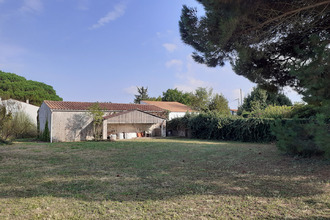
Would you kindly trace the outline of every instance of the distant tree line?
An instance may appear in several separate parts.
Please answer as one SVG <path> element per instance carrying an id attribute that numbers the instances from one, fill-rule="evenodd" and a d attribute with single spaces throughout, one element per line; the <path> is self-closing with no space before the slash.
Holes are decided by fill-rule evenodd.
<path id="1" fill-rule="evenodd" d="M 161 96 L 155 97 L 149 97 L 148 92 L 148 87 L 142 87 L 137 87 L 138 95 L 135 95 L 134 103 L 140 103 L 141 100 L 158 101 L 175 101 L 186 105 L 197 111 L 204 112 L 213 111 L 224 115 L 228 115 L 230 113 L 228 104 L 228 100 L 221 94 L 213 94 L 213 89 L 200 87 L 193 92 L 186 92 L 178 90 L 177 88 L 173 89 L 167 89 Z M 254 112 L 265 109 L 269 106 L 292 106 L 292 103 L 290 99 L 282 93 L 276 92 L 269 92 L 260 88 L 261 87 L 257 87 L 244 99 L 244 103 L 239 107 L 238 114 L 240 115 L 244 114 L 249 115 Z"/>
<path id="2" fill-rule="evenodd" d="M 31 80 L 26 80 L 26 78 L 17 75 L 13 73 L 9 73 L 0 71 L 0 96 L 3 100 L 12 98 L 20 101 L 24 101 L 29 100 L 30 104 L 34 104 L 35 105 L 40 106 L 44 100 L 62 101 L 63 99 L 57 95 L 53 87 L 44 83 L 39 82 Z"/>
<path id="3" fill-rule="evenodd" d="M 162 96 L 156 97 L 149 97 L 148 92 L 148 87 L 142 87 L 141 88 L 137 87 L 138 95 L 135 95 L 134 103 L 139 103 L 143 100 L 156 101 L 175 101 L 186 105 L 197 111 L 204 111 L 202 112 L 211 111 L 215 111 L 221 114 L 228 115 L 230 114 L 230 112 L 228 104 L 228 100 L 221 94 L 213 94 L 213 88 L 205 88 L 199 87 L 193 92 L 184 92 L 177 89 L 177 88 L 173 89 L 169 89 L 164 92 Z"/>

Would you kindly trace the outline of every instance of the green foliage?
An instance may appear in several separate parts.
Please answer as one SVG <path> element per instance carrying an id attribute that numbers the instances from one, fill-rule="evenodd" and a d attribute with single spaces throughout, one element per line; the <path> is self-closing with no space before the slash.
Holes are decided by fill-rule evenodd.
<path id="1" fill-rule="evenodd" d="M 314 138 L 316 145 L 324 152 L 325 156 L 325 157 L 330 159 L 330 118 L 325 116 L 324 114 L 318 114 L 316 117 L 316 123 L 311 125 L 313 127 L 311 128 L 316 127 L 316 132 L 313 134 L 315 135 Z"/>
<path id="2" fill-rule="evenodd" d="M 163 101 L 175 101 L 186 105 L 191 106 L 192 102 L 193 94 L 191 93 L 180 91 L 176 88 L 174 89 L 169 89 L 165 92 L 163 92 L 162 102 Z"/>
<path id="3" fill-rule="evenodd" d="M 30 117 L 24 112 L 23 111 L 17 112 L 13 114 L 11 112 L 7 113 L 7 110 L 5 106 L 0 106 L 0 142 L 9 142 L 17 138 L 32 138 L 37 137 L 37 128 L 33 122 L 32 122 Z"/>
<path id="4" fill-rule="evenodd" d="M 216 94 L 211 100 L 209 104 L 209 110 L 212 111 L 220 113 L 218 114 L 226 115 L 230 115 L 230 110 L 228 104 L 228 100 L 221 94 Z"/>
<path id="5" fill-rule="evenodd" d="M 42 141 L 49 142 L 50 140 L 50 133 L 48 125 L 48 120 L 46 120 L 45 126 L 43 131 L 41 135 L 40 136 L 40 140 Z"/>
<path id="6" fill-rule="evenodd" d="M 208 89 L 206 88 L 200 87 L 198 88 L 197 88 L 193 94 L 192 99 L 191 106 L 194 110 L 201 111 L 206 111 L 209 109 L 209 105 L 212 94 L 213 89 L 212 88 Z"/>
<path id="7" fill-rule="evenodd" d="M 193 113 L 188 113 L 190 114 L 185 114 L 185 116 L 180 118 L 174 118 L 167 122 L 167 129 L 170 130 L 184 130 L 188 128 L 189 128 L 189 122 L 193 116 Z"/>
<path id="8" fill-rule="evenodd" d="M 102 127 L 103 119 L 104 112 L 102 110 L 99 104 L 100 103 L 94 103 L 94 104 L 90 106 L 88 111 L 90 115 L 93 119 L 93 131 L 94 139 L 96 140 L 100 140 L 101 138 Z"/>
<path id="9" fill-rule="evenodd" d="M 306 49 L 301 47 L 297 47 L 297 51 L 303 58 L 292 65 L 290 73 L 299 79 L 302 85 L 304 85 L 304 89 L 300 91 L 303 96 L 303 100 L 312 105 L 317 106 L 324 106 L 328 105 L 329 108 L 330 92 L 330 49 L 329 44 L 330 40 L 330 36 L 329 31 L 325 38 L 329 39 L 326 41 L 324 37 L 318 36 L 315 34 L 312 36 L 309 45 L 310 48 L 305 51 Z M 308 60 L 308 65 L 305 64 L 305 61 Z M 297 69 L 294 65 L 301 67 Z"/>
<path id="10" fill-rule="evenodd" d="M 139 103 L 143 100 L 147 100 L 149 99 L 148 92 L 148 87 L 144 88 L 143 85 L 141 88 L 137 87 L 137 89 L 138 95 L 135 95 L 134 103 L 137 104 L 141 104 Z"/>
<path id="11" fill-rule="evenodd" d="M 205 88 L 201 87 L 197 88 L 194 92 L 187 92 L 179 91 L 177 88 L 173 89 L 169 89 L 163 92 L 163 97 L 154 98 L 147 95 L 147 88 L 142 87 L 138 89 L 139 95 L 135 95 L 134 103 L 140 103 L 141 100 L 162 101 L 167 101 L 178 102 L 186 105 L 197 111 L 206 112 L 210 110 L 226 115 L 229 115 L 230 113 L 228 105 L 228 100 L 221 94 L 212 94 L 213 88 Z"/>
<path id="12" fill-rule="evenodd" d="M 325 154 L 326 157 L 330 158 L 330 121 L 323 115 L 319 115 L 313 119 L 300 119 L 296 118 L 289 120 L 276 120 L 275 124 L 271 128 L 273 133 L 277 139 L 277 147 L 282 151 L 291 155 L 296 155 L 300 156 L 309 157 L 313 155 L 318 155 Z"/>
<path id="13" fill-rule="evenodd" d="M 7 107 L 1 106 L 0 107 L 0 142 L 4 143 L 7 142 L 10 136 L 9 131 L 9 124 L 11 123 L 12 119 L 12 115 L 11 113 L 7 113 L 6 108 Z"/>
<path id="14" fill-rule="evenodd" d="M 255 87 L 250 94 L 246 97 L 244 99 L 243 105 L 239 107 L 238 111 L 238 115 L 243 115 L 243 111 L 246 115 L 246 112 L 257 112 L 261 110 L 264 110 L 267 106 L 271 105 L 276 106 L 292 106 L 292 103 L 288 97 L 283 94 L 276 92 L 269 92 L 260 88 L 261 87 Z"/>
<path id="15" fill-rule="evenodd" d="M 62 101 L 62 98 L 59 97 L 53 87 L 40 82 L 30 80 L 26 80 L 25 78 L 12 73 L 8 73 L 0 71 L 0 96 L 3 99 L 8 99 L 10 98 L 26 102 L 27 98 L 30 103 L 35 105 L 40 106 L 43 101 L 46 100 Z"/>
<path id="16" fill-rule="evenodd" d="M 19 112 L 12 115 L 11 113 L 7 113 L 5 107 L 1 107 L 0 110 L 0 142 L 6 142 L 8 143 L 17 138 L 28 138 L 35 137 L 37 136 L 37 132 L 36 127 L 31 120 L 28 115 L 27 115 L 23 112 Z"/>
<path id="17" fill-rule="evenodd" d="M 273 1 L 265 0 L 252 1 L 204 0 L 197 0 L 204 8 L 206 15 L 199 17 L 196 9 L 183 6 L 182 13 L 179 25 L 182 40 L 187 44 L 192 46 L 195 50 L 193 57 L 195 61 L 212 67 L 222 66 L 227 62 L 231 63 L 236 73 L 245 77 L 270 91 L 276 91 L 287 85 L 301 93 L 309 104 L 318 105 L 324 105 L 324 102 L 330 100 L 329 42 L 330 38 L 329 26 L 330 20 L 329 1 L 313 1 L 307 0 L 295 1 L 277 0 Z"/>
<path id="18" fill-rule="evenodd" d="M 292 107 L 290 106 L 276 106 L 270 105 L 265 108 L 266 109 L 260 110 L 256 110 L 251 112 L 250 116 L 254 117 L 263 118 L 275 118 L 273 119 L 282 118 L 291 118 L 292 113 Z"/>
<path id="19" fill-rule="evenodd" d="M 191 129 L 192 138 L 203 139 L 227 140 L 230 141 L 257 142 L 270 142 L 275 140 L 275 138 L 271 133 L 270 129 L 270 125 L 274 123 L 274 119 L 265 119 L 249 118 L 249 119 L 234 117 L 225 117 L 219 113 L 211 112 L 203 113 L 196 115 L 184 116 L 186 117 L 171 120 L 168 124 L 168 129 L 178 130 Z"/>
<path id="20" fill-rule="evenodd" d="M 303 118 L 310 118 L 316 116 L 319 112 L 320 114 L 320 109 L 318 107 L 311 105 L 300 103 L 295 103 L 292 109 L 291 113 L 292 117 Z"/>
<path id="21" fill-rule="evenodd" d="M 11 126 L 14 138 L 36 138 L 37 136 L 37 128 L 35 124 L 34 124 L 26 113 L 22 112 L 19 112 L 15 114 L 12 121 L 11 122 Z"/>
<path id="22" fill-rule="evenodd" d="M 162 101 L 162 97 L 160 96 L 156 97 L 148 97 L 147 99 L 143 99 L 143 100 L 154 101 Z"/>

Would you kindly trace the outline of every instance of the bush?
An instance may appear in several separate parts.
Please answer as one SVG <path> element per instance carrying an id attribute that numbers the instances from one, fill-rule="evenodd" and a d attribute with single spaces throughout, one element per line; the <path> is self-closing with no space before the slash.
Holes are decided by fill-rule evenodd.
<path id="1" fill-rule="evenodd" d="M 45 124 L 45 126 L 43 131 L 40 135 L 40 137 L 39 135 L 41 141 L 49 142 L 50 140 L 50 132 L 48 126 L 48 119 Z"/>
<path id="2" fill-rule="evenodd" d="M 172 120 L 169 124 L 169 128 L 175 129 L 175 128 L 183 130 L 184 129 L 190 129 L 191 131 L 192 138 L 203 139 L 230 140 L 231 141 L 256 142 L 270 142 L 275 140 L 275 137 L 271 134 L 270 125 L 275 121 L 272 119 L 248 118 L 248 119 L 236 117 L 228 116 L 230 117 L 221 116 L 213 112 L 206 113 L 202 113 L 197 115 L 193 115 L 189 117 L 179 118 Z"/>
<path id="3" fill-rule="evenodd" d="M 272 118 L 276 119 L 281 118 L 290 118 L 291 116 L 292 107 L 290 106 L 276 106 L 270 105 L 265 108 L 266 109 L 254 111 L 252 113 L 255 117 L 266 118 Z"/>
<path id="4" fill-rule="evenodd" d="M 8 143 L 13 140 L 19 138 L 37 137 L 37 130 L 35 125 L 31 121 L 29 117 L 26 113 L 22 112 L 19 112 L 13 115 L 10 113 L 7 114 L 5 107 L 1 108 L 0 119 L 0 139 L 2 143 Z"/>
<path id="5" fill-rule="evenodd" d="M 296 103 L 292 108 L 291 115 L 292 119 L 294 117 L 301 118 L 305 118 L 315 117 L 321 111 L 316 106 L 304 104 L 302 103 Z"/>
<path id="6" fill-rule="evenodd" d="M 309 119 L 298 119 L 296 116 L 294 119 L 286 120 L 276 120 L 275 124 L 272 127 L 272 133 L 276 136 L 278 149 L 291 155 L 296 155 L 300 156 L 309 157 L 313 155 L 320 155 L 325 154 L 326 157 L 330 158 L 330 131 L 329 124 L 327 120 L 324 115 L 319 115 L 315 118 Z"/>
<path id="7" fill-rule="evenodd" d="M 299 119 L 297 116 L 292 119 L 282 119 L 252 118 L 226 117 L 220 116 L 213 112 L 209 112 L 196 115 L 187 115 L 182 118 L 178 118 L 171 120 L 168 124 L 168 128 L 175 130 L 181 130 L 190 129 L 192 138 L 249 142 L 268 142 L 277 141 L 277 147 L 282 151 L 292 155 L 306 156 L 319 155 L 324 155 L 328 158 L 330 158 L 330 119 L 324 115 L 320 114 L 309 119 Z"/>
<path id="8" fill-rule="evenodd" d="M 36 125 L 32 122 L 27 114 L 23 112 L 18 112 L 20 113 L 16 113 L 12 121 L 12 127 L 15 138 L 33 138 L 37 136 L 37 129 Z"/>

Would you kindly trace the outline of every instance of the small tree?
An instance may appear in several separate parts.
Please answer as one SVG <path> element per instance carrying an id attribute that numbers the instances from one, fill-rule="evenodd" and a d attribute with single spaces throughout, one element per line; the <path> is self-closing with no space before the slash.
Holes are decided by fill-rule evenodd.
<path id="1" fill-rule="evenodd" d="M 216 94 L 211 100 L 211 101 L 209 105 L 209 110 L 212 111 L 220 113 L 218 114 L 226 115 L 230 115 L 230 112 L 228 104 L 228 100 L 221 94 Z"/>
<path id="2" fill-rule="evenodd" d="M 271 105 L 276 106 L 292 106 L 292 103 L 288 97 L 281 93 L 276 92 L 272 93 L 262 89 L 259 87 L 255 87 L 249 95 L 245 98 L 244 99 L 243 105 L 239 107 L 238 112 L 239 116 L 245 112 L 250 112 L 254 111 L 255 112 L 264 110 L 267 106 Z"/>
<path id="3" fill-rule="evenodd" d="M 2 108 L 0 105 L 0 142 L 7 142 L 11 132 L 10 133 L 9 125 L 12 120 L 12 116 L 11 113 L 7 113 L 6 107 L 2 106 Z"/>
<path id="4" fill-rule="evenodd" d="M 208 89 L 206 88 L 201 87 L 197 88 L 193 94 L 191 106 L 192 106 L 192 108 L 198 111 L 207 111 L 209 107 L 210 99 L 210 98 L 212 95 L 213 90 L 212 88 Z"/>
<path id="5" fill-rule="evenodd" d="M 40 138 L 42 141 L 49 142 L 50 140 L 50 133 L 48 125 L 48 120 L 46 120 L 45 126 L 43 131 L 41 135 L 40 134 Z"/>
<path id="6" fill-rule="evenodd" d="M 145 100 L 149 99 L 148 92 L 148 87 L 144 88 L 143 85 L 141 88 L 137 87 L 137 90 L 139 94 L 137 95 L 135 95 L 134 103 L 136 104 L 140 104 L 141 100 Z"/>
<path id="7" fill-rule="evenodd" d="M 163 92 L 162 102 L 163 101 L 175 101 L 186 105 L 191 106 L 193 94 L 191 93 L 180 91 L 176 88 L 174 89 L 169 89 L 165 92 Z"/>
<path id="8" fill-rule="evenodd" d="M 100 103 L 95 103 L 89 107 L 89 113 L 90 115 L 93 119 L 93 135 L 95 140 L 100 140 L 101 134 L 101 126 L 103 122 L 103 117 L 104 113 L 101 108 L 99 104 Z"/>

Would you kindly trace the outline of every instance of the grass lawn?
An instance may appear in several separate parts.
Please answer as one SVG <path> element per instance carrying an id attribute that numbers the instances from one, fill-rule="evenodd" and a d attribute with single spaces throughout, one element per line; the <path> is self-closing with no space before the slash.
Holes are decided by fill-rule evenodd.
<path id="1" fill-rule="evenodd" d="M 139 139 L 130 141 L 103 142 L 55 143 L 18 143 L 8 146 L 0 146 L 0 219 L 213 219 L 247 219 L 251 218 L 270 219 L 326 219 L 330 218 L 330 162 L 325 160 L 296 158 L 285 156 L 279 153 L 274 145 L 202 141 L 178 139 Z"/>

